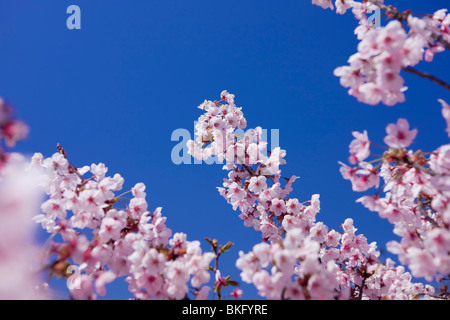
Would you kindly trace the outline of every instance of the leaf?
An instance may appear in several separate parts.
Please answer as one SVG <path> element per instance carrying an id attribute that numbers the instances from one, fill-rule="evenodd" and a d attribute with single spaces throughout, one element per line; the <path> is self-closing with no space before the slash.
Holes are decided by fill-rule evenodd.
<path id="1" fill-rule="evenodd" d="M 229 242 L 223 246 L 220 246 L 220 251 L 221 253 L 226 252 L 235 244 L 231 242 Z"/>

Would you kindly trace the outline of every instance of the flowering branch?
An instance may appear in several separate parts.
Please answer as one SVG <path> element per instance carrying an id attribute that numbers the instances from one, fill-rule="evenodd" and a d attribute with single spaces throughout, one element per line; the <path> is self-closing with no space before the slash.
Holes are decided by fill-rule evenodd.
<path id="1" fill-rule="evenodd" d="M 214 292 L 217 293 L 218 300 L 222 300 L 222 289 L 231 286 L 235 287 L 239 286 L 239 283 L 235 281 L 230 279 L 230 276 L 222 277 L 221 273 L 219 269 L 219 257 L 224 253 L 228 251 L 234 244 L 231 242 L 229 242 L 223 246 L 218 244 L 218 241 L 215 239 L 204 238 L 210 244 L 215 255 L 214 267 L 209 267 L 209 270 L 213 272 L 215 277 Z M 241 293 L 239 293 L 240 289 L 235 289 L 231 295 L 236 298 L 240 297 Z"/>
<path id="2" fill-rule="evenodd" d="M 379 189 L 375 195 L 361 197 L 358 201 L 372 211 L 378 212 L 379 216 L 386 219 L 394 225 L 394 233 L 402 237 L 400 242 L 390 241 L 387 246 L 390 252 L 398 255 L 401 262 L 412 270 L 412 274 L 417 277 L 423 277 L 428 281 L 443 278 L 450 274 L 450 253 L 448 249 L 450 245 L 450 218 L 447 213 L 448 193 L 448 186 L 450 179 L 449 163 L 450 145 L 445 145 L 432 152 L 413 151 L 405 149 L 411 145 L 417 134 L 417 129 L 410 130 L 409 125 L 406 119 L 399 119 L 396 124 L 389 124 L 386 128 L 387 135 L 384 140 L 389 149 L 385 152 L 378 168 L 372 168 L 367 160 L 371 154 L 370 147 L 378 145 L 370 142 L 366 131 L 363 133 L 353 132 L 355 138 L 350 144 L 350 162 L 358 167 L 351 168 L 341 163 L 341 172 L 344 178 L 351 181 L 354 191 L 362 192 L 378 186 L 382 177 L 384 181 L 384 198 Z M 441 292 L 440 296 L 449 297 L 449 292 Z M 444 110 L 448 105 L 441 100 Z"/>
<path id="3" fill-rule="evenodd" d="M 378 0 L 364 0 L 375 5 L 379 7 L 379 8 L 387 13 L 389 17 L 393 18 L 400 21 L 400 22 L 407 21 L 408 17 L 412 14 L 412 10 L 407 10 L 404 12 L 400 12 L 398 9 L 391 5 L 386 5 L 380 1 Z M 432 33 L 431 35 L 433 39 L 439 42 L 443 45 L 448 49 L 450 49 L 450 42 L 444 39 L 442 35 L 436 33 Z"/>
<path id="4" fill-rule="evenodd" d="M 239 214 L 245 225 L 261 232 L 262 242 L 254 246 L 252 251 L 248 253 L 240 252 L 236 265 L 241 271 L 241 281 L 254 284 L 260 295 L 270 299 L 396 299 L 400 298 L 415 299 L 423 294 L 434 293 L 432 286 L 410 283 L 411 277 L 400 267 L 394 267 L 392 260 L 381 263 L 375 242 L 369 244 L 363 235 L 357 235 L 351 219 L 346 219 L 342 226 L 342 233 L 328 227 L 321 222 L 316 221 L 316 216 L 320 209 L 319 195 L 313 195 L 310 201 L 302 202 L 289 196 L 292 190 L 292 184 L 298 177 L 293 176 L 282 183 L 280 166 L 285 164 L 286 151 L 276 148 L 265 154 L 267 144 L 261 138 L 261 128 L 247 130 L 243 135 L 237 137 L 236 129 L 245 129 L 246 121 L 240 108 L 236 107 L 233 95 L 223 90 L 220 104 L 210 101 L 205 101 L 198 107 L 205 112 L 199 118 L 197 126 L 197 138 L 187 143 L 189 153 L 198 159 L 205 160 L 212 156 L 225 160 L 224 169 L 229 170 L 228 179 L 224 179 L 223 187 L 218 188 L 220 193 Z M 376 179 L 374 168 L 366 165 L 360 166 Z M 217 244 L 212 242 L 217 264 Z M 384 279 L 382 288 L 377 284 L 380 279 Z M 364 145 L 370 147 L 368 139 Z"/>
<path id="5" fill-rule="evenodd" d="M 389 106 L 404 102 L 407 88 L 401 75 L 402 70 L 432 81 L 450 90 L 450 85 L 445 81 L 433 75 L 412 68 L 423 60 L 431 62 L 436 54 L 450 48 L 450 14 L 447 14 L 447 9 L 442 9 L 421 18 L 415 17 L 410 9 L 401 13 L 397 8 L 385 4 L 379 0 L 366 0 L 362 2 L 350 0 L 336 0 L 336 13 L 343 14 L 350 8 L 360 25 L 354 31 L 360 41 L 357 48 L 358 52 L 352 55 L 348 61 L 349 65 L 336 68 L 333 74 L 340 78 L 340 84 L 348 89 L 348 93 L 361 102 L 371 105 L 382 103 Z M 388 17 L 392 19 L 386 26 L 380 27 L 371 17 L 372 12 L 377 9 L 383 10 Z M 325 8 L 335 9 L 331 0 L 312 0 L 313 3 Z"/>
<path id="6" fill-rule="evenodd" d="M 409 66 L 407 67 L 403 67 L 403 71 L 404 70 L 412 74 L 414 74 L 426 79 L 428 79 L 440 85 L 445 88 L 445 89 L 450 90 L 450 84 L 429 73 L 423 72 Z"/>
<path id="7" fill-rule="evenodd" d="M 103 163 L 78 168 L 69 161 L 65 150 L 58 144 L 58 152 L 46 159 L 40 154 L 34 154 L 29 167 L 39 172 L 42 188 L 50 198 L 41 205 L 43 213 L 33 219 L 52 235 L 47 254 L 48 259 L 54 257 L 52 263 L 47 264 L 49 274 L 68 279 L 71 299 L 94 299 L 98 296 L 106 295 L 106 285 L 118 278 L 124 276 L 135 299 L 184 299 L 192 295 L 195 299 L 206 299 L 211 288 L 206 285 L 210 279 L 208 268 L 215 255 L 211 252 L 202 252 L 199 241 L 188 241 L 185 233 L 173 233 L 165 224 L 166 218 L 161 215 L 161 207 L 149 213 L 144 183 L 139 183 L 129 190 L 116 195 L 122 188 L 124 180 L 118 173 L 112 177 L 106 175 L 108 169 Z M 126 202 L 123 196 L 129 192 L 133 197 Z M 80 271 L 76 275 L 69 271 L 75 267 Z M 121 208 L 116 205 L 123 202 L 125 208 Z M 85 177 L 90 172 L 91 177 Z"/>

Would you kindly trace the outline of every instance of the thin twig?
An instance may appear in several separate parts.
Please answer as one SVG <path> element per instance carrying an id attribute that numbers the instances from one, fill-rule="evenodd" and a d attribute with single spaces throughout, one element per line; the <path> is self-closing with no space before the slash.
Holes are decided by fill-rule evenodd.
<path id="1" fill-rule="evenodd" d="M 409 11 L 405 12 L 401 12 L 396 8 L 391 5 L 386 5 L 377 0 L 365 0 L 377 6 L 382 10 L 386 12 L 389 16 L 398 20 L 402 21 L 406 20 L 408 16 L 410 13 Z"/>
<path id="2" fill-rule="evenodd" d="M 450 84 L 442 80 L 431 74 L 424 72 L 418 70 L 411 67 L 403 67 L 403 71 L 404 70 L 408 72 L 419 76 L 423 78 L 428 79 L 440 85 L 445 88 L 445 89 L 450 90 Z"/>

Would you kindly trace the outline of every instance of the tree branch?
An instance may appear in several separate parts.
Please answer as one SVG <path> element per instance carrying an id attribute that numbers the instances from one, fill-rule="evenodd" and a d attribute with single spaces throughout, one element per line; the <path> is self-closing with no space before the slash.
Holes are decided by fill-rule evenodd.
<path id="1" fill-rule="evenodd" d="M 389 16 L 393 18 L 401 21 L 405 21 L 410 13 L 412 13 L 410 11 L 402 12 L 401 12 L 396 8 L 391 5 L 386 5 L 377 0 L 364 0 L 366 1 L 373 4 L 377 6 L 382 10 L 386 12 Z"/>
<path id="2" fill-rule="evenodd" d="M 450 90 L 450 84 L 442 80 L 431 74 L 424 72 L 418 70 L 411 67 L 403 67 L 403 71 L 404 70 L 408 72 L 419 76 L 423 78 L 428 79 L 440 85 L 445 88 L 445 89 Z"/>

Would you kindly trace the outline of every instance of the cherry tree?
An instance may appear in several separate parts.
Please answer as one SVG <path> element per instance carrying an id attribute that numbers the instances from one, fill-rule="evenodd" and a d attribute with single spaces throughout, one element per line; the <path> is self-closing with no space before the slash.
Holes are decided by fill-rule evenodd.
<path id="1" fill-rule="evenodd" d="M 0 270 L 12 276 L 0 282 L 0 297 L 7 299 L 51 298 L 51 292 L 42 278 L 42 274 L 66 279 L 71 299 L 93 299 L 106 296 L 108 283 L 124 278 L 134 299 L 217 299 L 246 297 L 239 287 L 239 281 L 254 285 L 260 296 L 270 299 L 450 299 L 446 284 L 450 275 L 450 144 L 428 151 L 409 149 L 418 132 L 404 118 L 387 125 L 384 141 L 371 141 L 367 131 L 353 133 L 347 163 L 341 162 L 340 173 L 349 181 L 354 192 L 373 192 L 357 201 L 392 224 L 394 232 L 401 240 L 387 243 L 387 249 L 398 257 L 399 265 L 389 258 L 382 262 L 377 244 L 358 232 L 351 217 L 344 220 L 338 228 L 330 228 L 319 220 L 321 195 L 315 194 L 303 200 L 291 196 L 296 176 L 284 177 L 280 167 L 287 164 L 288 153 L 280 147 L 268 150 L 261 126 L 248 130 L 243 108 L 236 106 L 235 95 L 223 90 L 217 100 L 206 100 L 198 106 L 201 111 L 196 127 L 197 137 L 187 143 L 188 153 L 199 160 L 217 159 L 228 173 L 218 191 L 247 227 L 261 234 L 261 242 L 254 245 L 250 252 L 240 252 L 235 266 L 240 270 L 240 280 L 231 279 L 220 267 L 219 258 L 233 247 L 232 241 L 222 245 L 214 239 L 205 238 L 210 248 L 203 250 L 200 241 L 188 239 L 187 233 L 172 233 L 160 208 L 149 208 L 146 198 L 146 185 L 140 182 L 129 190 L 123 190 L 124 178 L 119 174 L 109 175 L 106 164 L 75 165 L 70 160 L 70 153 L 58 144 L 56 152 L 48 158 L 38 152 L 30 159 L 8 150 L 28 134 L 28 125 L 14 118 L 12 106 L 0 99 L 0 257 Z M 349 94 L 365 104 L 393 106 L 408 99 L 402 72 L 408 72 L 431 81 L 448 90 L 450 85 L 438 77 L 414 68 L 421 62 L 432 62 L 433 56 L 450 48 L 450 16 L 445 9 L 420 17 L 410 10 L 403 12 L 378 0 L 312 0 L 312 4 L 344 14 L 350 10 L 359 23 L 355 33 L 359 41 L 356 53 L 349 58 L 347 66 L 338 67 L 333 71 Z M 50 236 L 43 252 L 31 244 L 34 224 L 40 225 Z M 450 106 L 442 99 L 438 99 L 448 131 L 450 137 Z M 370 14 L 378 9 L 388 20 L 383 28 L 370 19 Z M 433 281 L 442 282 L 440 288 L 429 285 Z"/>

